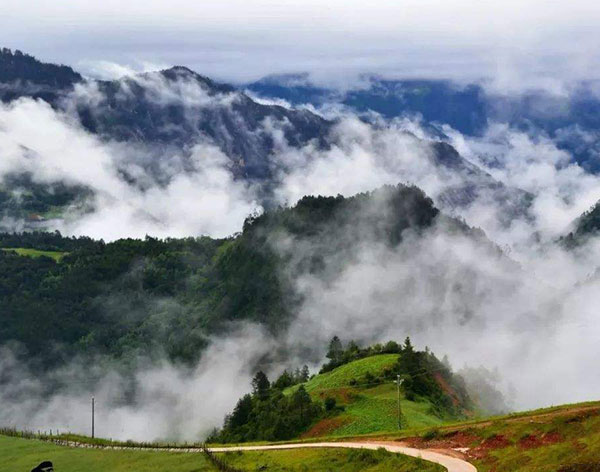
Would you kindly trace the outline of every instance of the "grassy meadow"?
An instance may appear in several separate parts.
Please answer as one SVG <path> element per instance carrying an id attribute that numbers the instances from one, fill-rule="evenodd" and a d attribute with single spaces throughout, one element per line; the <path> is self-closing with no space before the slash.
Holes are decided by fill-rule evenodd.
<path id="1" fill-rule="evenodd" d="M 381 354 L 360 359 L 341 366 L 329 372 L 315 376 L 303 385 L 312 398 L 323 400 L 328 397 L 335 398 L 338 405 L 343 407 L 343 411 L 322 420 L 313 426 L 303 437 L 338 436 L 358 435 L 379 432 L 391 432 L 398 429 L 397 410 L 397 386 L 391 382 L 364 385 L 360 383 L 352 385 L 353 381 L 361 380 L 369 373 L 376 378 L 395 364 L 398 358 L 398 354 Z M 440 425 L 449 420 L 455 420 L 458 418 L 442 418 L 433 412 L 431 403 L 426 400 L 418 401 L 410 401 L 401 396 L 401 403 L 403 428 L 416 429 Z M 291 387 L 286 393 L 291 392 L 298 387 Z"/>
<path id="2" fill-rule="evenodd" d="M 68 252 L 51 251 L 47 251 L 35 249 L 27 248 L 2 248 L 1 250 L 9 252 L 13 252 L 17 254 L 22 256 L 35 258 L 45 256 L 53 259 L 58 263 Z"/>
<path id="3" fill-rule="evenodd" d="M 154 451 L 124 450 L 84 449 L 64 447 L 33 439 L 24 439 L 4 436 L 0 436 L 0 470 L 8 472 L 28 472 L 44 460 L 49 460 L 53 462 L 56 472 L 154 472 L 158 471 L 181 472 L 200 472 L 214 470 L 207 462 L 202 454 L 171 453 Z"/>
<path id="4" fill-rule="evenodd" d="M 239 452 L 224 453 L 223 456 L 227 463 L 246 471 L 297 472 L 413 472 L 444 472 L 444 468 L 438 465 L 418 459 L 388 452 L 384 450 L 374 451 L 370 450 L 326 449 L 298 449 L 286 451 Z"/>

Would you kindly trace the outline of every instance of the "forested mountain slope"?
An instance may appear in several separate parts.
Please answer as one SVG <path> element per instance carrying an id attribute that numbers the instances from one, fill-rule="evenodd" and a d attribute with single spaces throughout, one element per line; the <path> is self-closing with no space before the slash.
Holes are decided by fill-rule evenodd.
<path id="1" fill-rule="evenodd" d="M 327 280 L 352 261 L 364 243 L 396 247 L 410 231 L 414 238 L 434 225 L 443 224 L 444 231 L 461 234 L 501 254 L 482 232 L 441 214 L 419 188 L 398 185 L 351 197 L 306 197 L 292 208 L 281 208 L 247 219 L 242 234 L 226 239 L 196 238 L 160 240 L 148 237 L 144 240 L 125 239 L 107 243 L 86 238 L 69 238 L 47 233 L 1 234 L 0 248 L 28 248 L 67 253 L 58 261 L 45 257 L 32 258 L 9 251 L 0 251 L 0 305 L 4 308 L 0 324 L 0 344 L 18 341 L 35 358 L 46 364 L 64 361 L 76 354 L 97 353 L 122 358 L 142 354 L 165 353 L 173 360 L 192 362 L 199 357 L 209 334 L 228 329 L 230 321 L 247 320 L 262 324 L 274 333 L 284 330 L 303 300 L 293 281 L 304 273 Z"/>

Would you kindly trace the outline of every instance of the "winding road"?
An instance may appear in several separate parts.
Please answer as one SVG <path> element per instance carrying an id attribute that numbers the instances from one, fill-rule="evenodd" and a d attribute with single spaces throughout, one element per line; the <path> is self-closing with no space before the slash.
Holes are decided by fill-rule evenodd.
<path id="1" fill-rule="evenodd" d="M 350 441 L 328 442 L 300 443 L 269 445 L 220 447 L 207 447 L 209 451 L 217 453 L 232 451 L 258 451 L 281 450 L 308 448 L 346 448 L 375 450 L 382 448 L 390 452 L 402 454 L 442 465 L 450 472 L 477 472 L 475 466 L 460 458 L 460 453 L 455 451 L 443 451 L 427 449 L 420 449 L 408 447 L 401 443 L 378 441 Z M 52 440 L 54 444 L 70 447 L 98 449 L 166 451 L 184 453 L 196 453 L 203 452 L 202 448 L 194 447 L 172 448 L 152 448 L 141 446 L 120 446 L 89 444 L 72 441 Z"/>
<path id="2" fill-rule="evenodd" d="M 390 452 L 403 454 L 439 464 L 446 468 L 450 472 L 477 472 L 477 469 L 471 464 L 457 457 L 452 456 L 436 451 L 424 449 L 419 449 L 407 447 L 400 444 L 395 444 L 388 442 L 325 442 L 256 446 L 241 446 L 214 448 L 208 448 L 213 452 L 242 451 L 278 450 L 304 448 L 345 448 L 368 449 L 374 450 L 383 448 Z"/>

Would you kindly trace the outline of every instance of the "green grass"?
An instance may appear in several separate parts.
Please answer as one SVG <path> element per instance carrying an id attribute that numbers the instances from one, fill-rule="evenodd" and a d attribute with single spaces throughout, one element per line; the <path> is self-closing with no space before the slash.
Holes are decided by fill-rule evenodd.
<path id="1" fill-rule="evenodd" d="M 376 431 L 393 431 L 398 428 L 397 413 L 397 390 L 394 384 L 386 384 L 368 389 L 358 390 L 355 400 L 346 405 L 345 410 L 340 417 L 344 419 L 344 425 L 334 431 L 336 435 L 354 435 L 367 434 Z M 401 406 L 403 419 L 402 424 L 403 428 L 421 428 L 441 425 L 445 421 L 431 413 L 431 404 L 425 401 L 415 402 L 401 398 Z"/>
<path id="2" fill-rule="evenodd" d="M 554 415 L 534 421 L 529 420 L 497 421 L 477 431 L 476 437 L 487 439 L 502 436 L 509 443 L 504 447 L 490 450 L 487 456 L 474 462 L 482 472 L 497 470 L 510 470 L 522 472 L 555 472 L 559 466 L 573 466 L 575 470 L 582 470 L 582 464 L 595 464 L 596 468 L 591 470 L 600 470 L 600 416 L 597 410 L 593 415 L 581 414 Z"/>
<path id="3" fill-rule="evenodd" d="M 34 439 L 25 439 L 0 435 L 0 471 L 27 472 L 43 461 L 48 460 L 52 461 L 57 472 L 206 472 L 215 472 L 215 468 L 209 464 L 201 453 L 193 453 L 157 451 L 90 449 L 82 449 L 60 446 Z M 381 451 L 322 449 L 293 450 L 250 452 L 229 452 L 221 455 L 228 463 L 248 472 L 260 470 L 272 472 L 334 472 L 381 472 L 393 470 L 395 472 L 443 472 L 443 467 L 417 459 Z"/>
<path id="4" fill-rule="evenodd" d="M 384 450 L 373 451 L 369 450 L 322 449 L 296 449 L 298 450 L 278 451 L 246 452 L 230 452 L 223 455 L 226 462 L 234 466 L 247 471 L 292 472 L 402 472 L 441 472 L 446 469 L 438 465 L 418 459 L 391 453 Z"/>
<path id="5" fill-rule="evenodd" d="M 368 371 L 375 376 L 381 375 L 386 368 L 390 368 L 398 361 L 398 354 L 382 354 L 364 358 L 341 366 L 329 372 L 315 376 L 303 385 L 309 393 L 321 390 L 341 387 L 349 385 L 351 380 L 358 380 L 363 377 Z"/>
<path id="6" fill-rule="evenodd" d="M 202 454 L 170 453 L 169 452 L 112 450 L 70 448 L 51 444 L 42 441 L 0 436 L 0 470 L 10 472 L 28 472 L 44 460 L 52 461 L 57 472 L 154 472 L 158 471 L 181 472 L 195 472 L 214 471 L 213 467 L 209 465 Z"/>
<path id="7" fill-rule="evenodd" d="M 358 435 L 380 432 L 392 432 L 398 430 L 397 411 L 397 387 L 393 382 L 388 380 L 376 385 L 364 386 L 351 384 L 352 380 L 361 381 L 369 371 L 376 378 L 397 362 L 398 354 L 382 354 L 364 358 L 341 366 L 329 372 L 317 375 L 303 385 L 313 398 L 323 400 L 327 397 L 332 397 L 345 409 L 332 418 L 328 418 L 317 424 L 305 437 L 312 435 L 336 437 Z M 403 428 L 423 428 L 441 425 L 446 421 L 454 420 L 458 418 L 441 418 L 432 412 L 432 404 L 427 401 L 408 401 L 402 396 L 401 403 L 403 418 Z M 297 387 L 291 387 L 286 393 L 294 391 Z"/>
<path id="8" fill-rule="evenodd" d="M 469 447 L 469 459 L 481 472 L 503 471 L 520 472 L 584 472 L 600 470 L 600 402 L 590 402 L 517 413 L 505 416 L 437 426 L 433 428 L 363 436 L 372 439 L 401 440 L 425 448 Z M 72 449 L 38 441 L 0 435 L 0 471 L 27 471 L 43 460 L 53 460 L 58 472 L 88 471 L 93 472 L 123 471 L 140 472 L 152 471 L 195 472 L 213 471 L 201 455 L 160 451 L 120 451 L 89 449 Z M 227 462 L 249 472 L 260 470 L 276 472 L 338 471 L 345 472 L 424 471 L 431 472 L 441 470 L 428 463 L 419 463 L 409 458 L 388 453 L 329 449 L 303 449 L 286 451 L 230 452 L 223 455 Z M 370 394 L 373 398 L 378 396 L 386 398 L 394 393 L 385 386 L 375 387 Z M 71 437 L 82 442 L 91 442 L 91 438 Z M 417 403 L 415 416 L 423 405 Z M 356 437 L 350 430 L 347 437 Z"/>
<path id="9" fill-rule="evenodd" d="M 0 250 L 8 252 L 13 252 L 21 256 L 30 257 L 35 258 L 43 256 L 51 258 L 58 262 L 66 255 L 68 254 L 67 252 L 51 251 L 46 251 L 28 248 L 3 248 Z"/>

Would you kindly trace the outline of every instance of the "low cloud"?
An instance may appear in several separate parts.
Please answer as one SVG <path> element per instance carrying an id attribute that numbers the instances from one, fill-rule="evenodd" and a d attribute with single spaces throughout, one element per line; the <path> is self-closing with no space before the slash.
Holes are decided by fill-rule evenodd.
<path id="1" fill-rule="evenodd" d="M 452 144 L 463 156 L 479 166 L 499 181 L 511 187 L 520 188 L 530 193 L 534 197 L 529 209 L 534 221 L 515 221 L 510 232 L 500 228 L 490 215 L 494 215 L 493 208 L 494 202 L 488 202 L 482 205 L 477 203 L 462 214 L 471 224 L 483 226 L 498 243 L 515 245 L 528 243 L 532 234 L 536 233 L 546 241 L 555 239 L 569 231 L 572 222 L 600 200 L 600 177 L 589 173 L 576 163 L 568 152 L 560 149 L 555 142 L 541 131 L 527 133 L 515 130 L 504 124 L 492 123 L 481 138 L 467 137 L 449 128 L 444 128 Z"/>
<path id="2" fill-rule="evenodd" d="M 450 233 L 440 225 L 417 237 L 408 233 L 399 248 L 391 249 L 375 241 L 363 241 L 351 259 L 334 276 L 321 277 L 306 273 L 296 279 L 296 287 L 305 300 L 290 328 L 289 342 L 325 346 L 330 336 L 337 335 L 348 341 L 352 338 L 365 344 L 393 339 L 400 340 L 409 335 L 421 349 L 429 345 L 437 355 L 448 354 L 455 367 L 482 365 L 497 369 L 503 380 L 505 393 L 514 390 L 514 405 L 519 408 L 530 408 L 593 398 L 600 387 L 598 379 L 588 374 L 595 369 L 596 341 L 600 333 L 594 326 L 592 314 L 597 303 L 599 284 L 598 277 L 589 278 L 600 255 L 598 244 L 587 247 L 581 257 L 555 246 L 520 264 L 498 254 L 497 250 L 472 238 Z M 330 267 L 339 267 L 339 260 L 327 257 L 323 262 L 325 272 L 331 275 Z M 294 245 L 295 256 L 299 258 L 302 245 Z"/>
<path id="3" fill-rule="evenodd" d="M 123 237 L 142 237 L 147 234 L 158 236 L 184 236 L 205 234 L 217 237 L 227 236 L 239 230 L 245 217 L 260 208 L 249 185 L 234 179 L 228 167 L 230 161 L 219 149 L 210 144 L 199 144 L 186 153 L 175 150 L 160 156 L 160 161 L 156 164 L 166 183 L 157 182 L 143 165 L 148 157 L 156 157 L 156 151 L 140 146 L 105 142 L 83 130 L 70 116 L 57 112 L 44 102 L 22 99 L 12 104 L 0 106 L 0 142 L 2 146 L 0 168 L 0 176 L 28 171 L 37 183 L 63 182 L 67 184 L 84 186 L 93 190 L 92 212 L 66 214 L 64 221 L 51 223 L 66 234 L 83 235 L 111 240 Z M 128 183 L 123 178 L 123 173 L 134 177 L 139 185 Z"/>
<path id="4" fill-rule="evenodd" d="M 96 432 L 98 436 L 124 440 L 198 440 L 210 433 L 215 426 L 221 425 L 225 412 L 229 411 L 240 396 L 250 390 L 252 370 L 261 358 L 269 351 L 273 342 L 257 325 L 242 325 L 232 331 L 226 338 L 213 340 L 204 352 L 198 364 L 192 368 L 178 367 L 165 361 L 157 363 L 139 359 L 134 374 L 125 374 L 102 365 L 94 365 L 94 360 L 76 361 L 45 376 L 33 375 L 11 350 L 4 346 L 0 352 L 0 377 L 3 381 L 0 397 L 3 407 L 0 413 L 0 424 L 32 430 L 91 433 L 91 396 L 96 398 Z M 53 386 L 53 391 L 48 391 L 49 386 Z"/>

